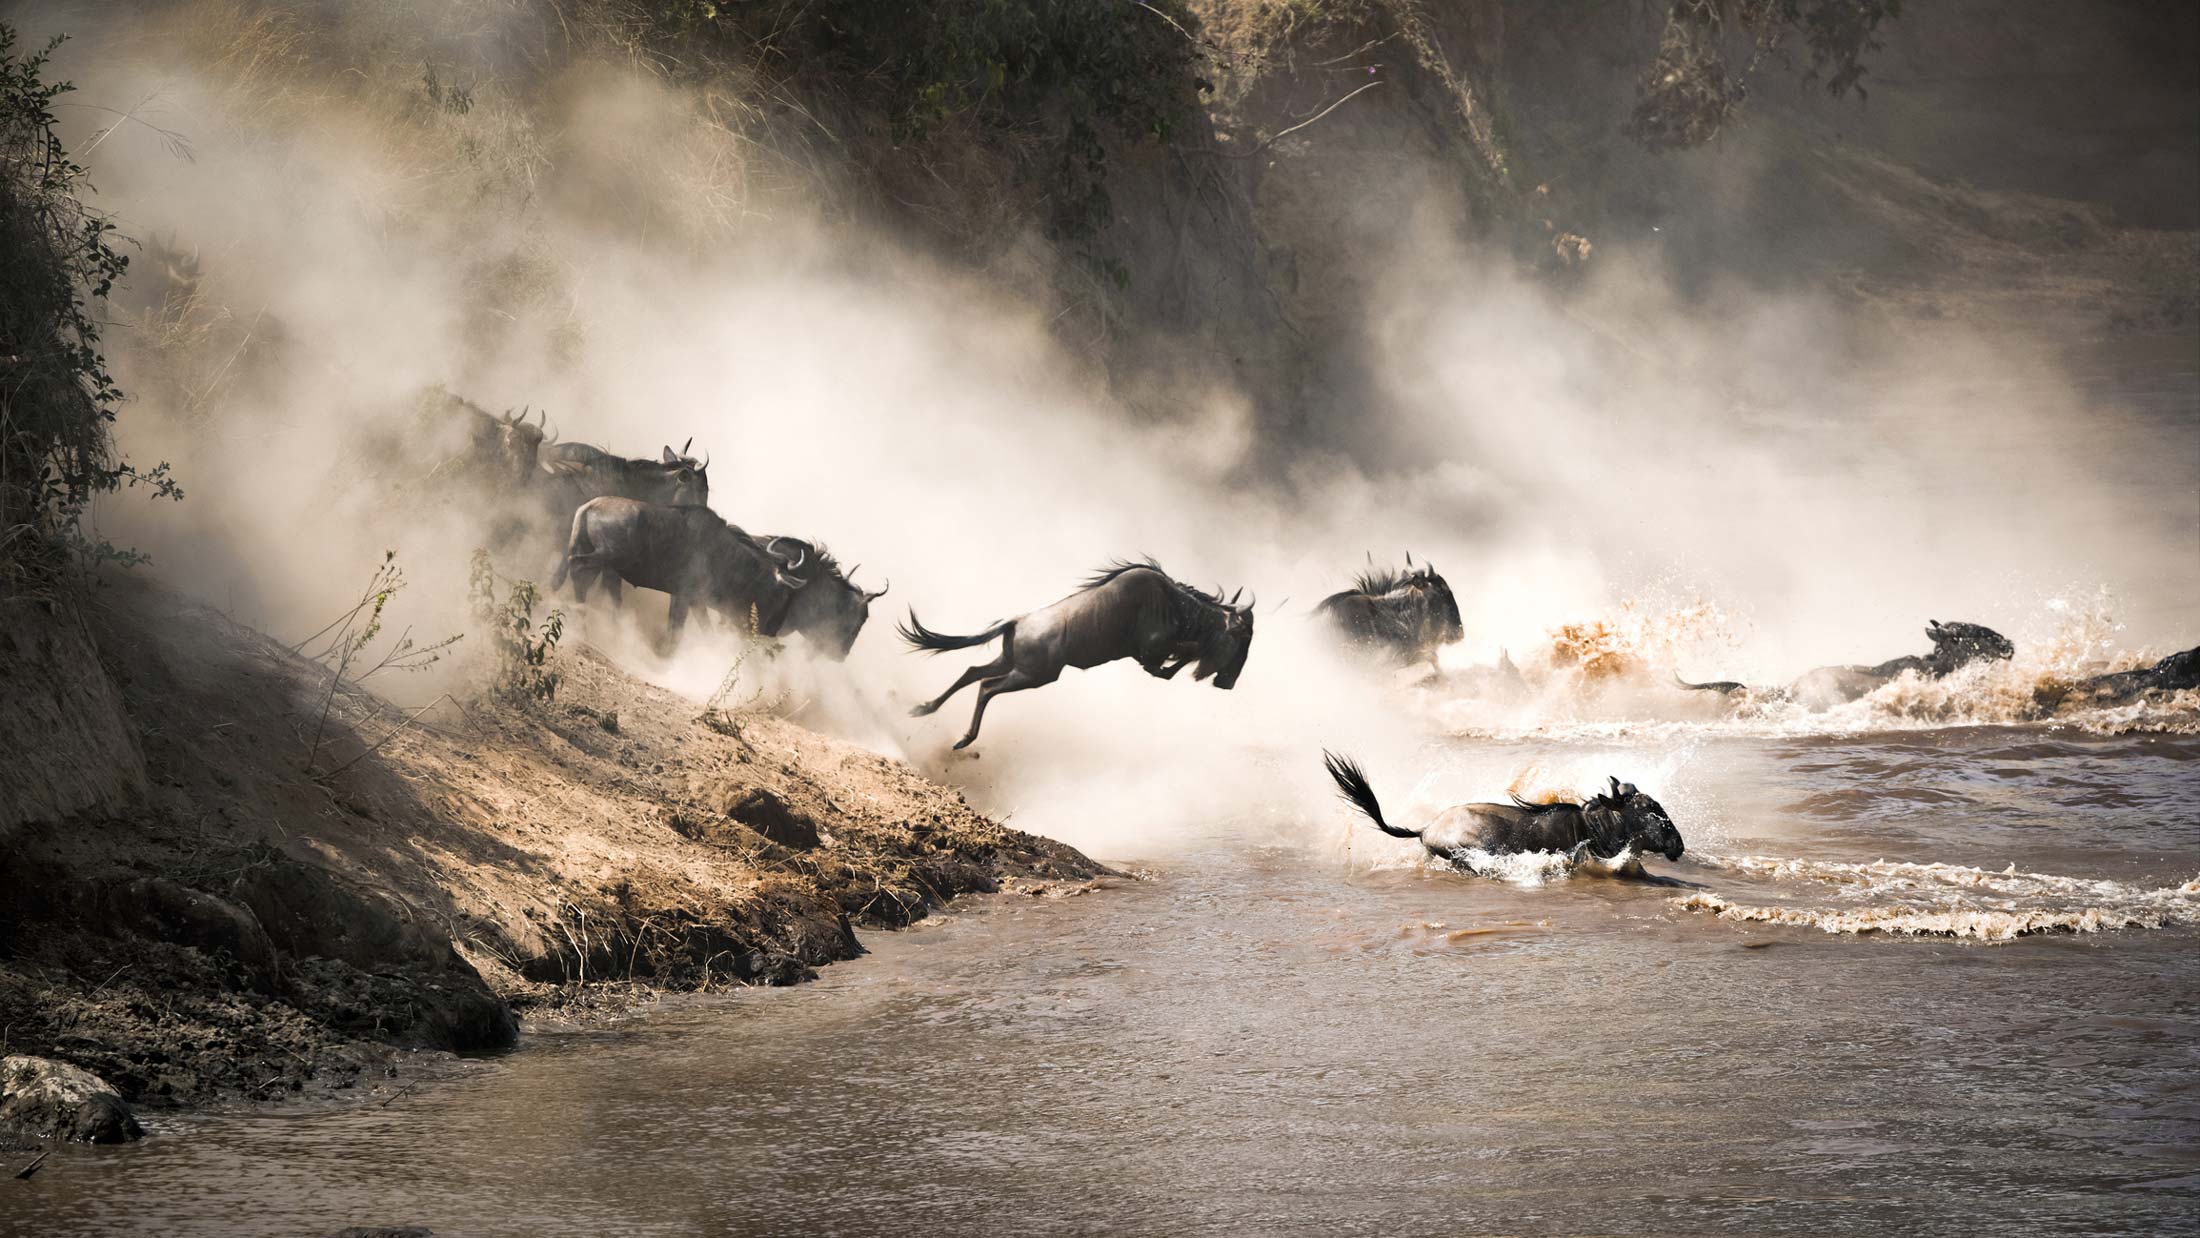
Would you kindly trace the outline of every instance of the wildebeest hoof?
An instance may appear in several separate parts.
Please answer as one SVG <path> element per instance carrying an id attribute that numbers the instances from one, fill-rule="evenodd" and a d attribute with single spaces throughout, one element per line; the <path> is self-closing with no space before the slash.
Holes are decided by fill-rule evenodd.
<path id="1" fill-rule="evenodd" d="M 974 734 L 963 738 L 953 745 L 953 749 L 958 751 L 966 748 L 974 742 L 976 737 Z"/>
<path id="2" fill-rule="evenodd" d="M 909 711 L 911 717 L 923 717 L 931 715 L 935 710 L 936 706 L 926 703 L 914 707 Z"/>

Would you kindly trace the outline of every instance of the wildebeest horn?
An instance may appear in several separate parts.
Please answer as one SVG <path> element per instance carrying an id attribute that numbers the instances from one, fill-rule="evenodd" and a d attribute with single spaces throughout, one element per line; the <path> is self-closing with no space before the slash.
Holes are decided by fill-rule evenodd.
<path id="1" fill-rule="evenodd" d="M 866 591 L 864 595 L 866 602 L 874 601 L 878 598 L 884 596 L 890 588 L 890 578 L 880 590 L 874 592 L 870 591 Z"/>
<path id="2" fill-rule="evenodd" d="M 1409 568 L 1412 564 L 1412 558 L 1410 550 L 1408 550 L 1405 555 L 1405 561 Z"/>
<path id="3" fill-rule="evenodd" d="M 1229 603 L 1232 607 L 1236 606 L 1239 598 L 1243 596 L 1244 590 L 1241 586 L 1230 598 Z"/>
<path id="4" fill-rule="evenodd" d="M 559 436 L 557 430 L 553 427 L 549 426 L 545 412 L 542 419 L 546 436 L 545 443 L 557 443 Z"/>
<path id="5" fill-rule="evenodd" d="M 707 452 L 701 464 L 697 466 L 697 472 L 706 472 L 710 462 L 710 454 Z"/>
<path id="6" fill-rule="evenodd" d="M 683 445 L 680 454 L 684 457 L 686 456 L 693 440 L 691 436 Z"/>
<path id="7" fill-rule="evenodd" d="M 1615 799 L 1622 798 L 1620 789 L 1621 787 L 1620 781 L 1615 776 L 1609 778 L 1611 796 Z"/>

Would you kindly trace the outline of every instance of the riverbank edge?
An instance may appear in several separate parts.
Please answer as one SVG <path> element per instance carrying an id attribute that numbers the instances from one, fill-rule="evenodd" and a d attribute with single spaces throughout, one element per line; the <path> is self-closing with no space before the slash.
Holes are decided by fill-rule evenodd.
<path id="1" fill-rule="evenodd" d="M 49 1058 L 91 1071 L 144 1111 L 380 1102 L 440 1074 L 435 1059 L 514 1048 L 526 1023 L 589 1027 L 619 1023 L 660 995 L 800 982 L 865 951 L 858 933 L 903 927 L 969 893 L 1070 894 L 1098 888 L 1115 873 L 1069 847 L 998 824 L 904 764 L 761 713 L 711 711 L 632 677 L 585 646 L 559 653 L 560 689 L 550 702 L 479 690 L 419 717 L 141 574 L 111 573 L 65 604 L 6 603 L 0 732 L 13 742 L 0 821 L 0 1013 L 5 1053 Z"/>

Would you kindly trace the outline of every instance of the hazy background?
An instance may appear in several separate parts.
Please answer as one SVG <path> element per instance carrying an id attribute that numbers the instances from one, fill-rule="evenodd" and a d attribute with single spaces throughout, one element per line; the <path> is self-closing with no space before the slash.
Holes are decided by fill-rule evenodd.
<path id="1" fill-rule="evenodd" d="M 1396 226 L 1359 239 L 1349 338 L 1280 348 L 1349 347 L 1368 385 L 1311 390 L 1295 421 L 1263 415 L 1251 380 L 1159 353 L 1127 384 L 1059 328 L 1063 308 L 995 269 L 973 269 L 833 208 L 831 169 L 794 184 L 716 95 L 614 58 L 579 58 L 523 86 L 481 76 L 462 115 L 423 101 L 417 62 L 317 78 L 297 27 L 256 25 L 250 8 L 198 4 L 143 19 L 109 7 L 16 9 L 13 21 L 72 33 L 56 62 L 78 84 L 69 129 L 121 231 L 148 243 L 109 346 L 132 403 L 119 430 L 132 459 L 173 461 L 189 500 L 154 512 L 127 494 L 99 513 L 103 532 L 152 552 L 160 575 L 280 635 L 299 637 L 344 607 L 389 548 L 414 579 L 397 618 L 429 636 L 464 630 L 463 565 L 482 537 L 469 510 L 390 501 L 393 466 L 366 444 L 408 434 L 419 388 L 436 382 L 487 407 L 544 407 L 565 437 L 640 456 L 690 438 L 712 458 L 713 507 L 747 529 L 821 539 L 888 593 L 844 668 L 782 663 L 767 674 L 800 719 L 952 775 L 1021 827 L 1136 847 L 1213 817 L 1290 819 L 1322 794 L 1315 754 L 1338 745 L 1405 769 L 1428 726 L 1488 723 L 1475 703 L 1409 694 L 1332 658 L 1305 613 L 1366 560 L 1433 559 L 1457 590 L 1470 637 L 1446 661 L 1564 669 L 1562 625 L 1602 623 L 1639 661 L 1638 690 L 1600 702 L 1553 694 L 1503 714 L 1523 726 L 1692 708 L 1653 689 L 1670 672 L 1776 682 L 1814 665 L 1923 652 L 1926 619 L 1982 621 L 2065 664 L 2167 652 L 2200 638 L 2200 351 L 2189 330 L 2113 335 L 1940 316 L 1868 315 L 1833 289 L 1675 257 L 1648 225 L 1607 239 L 1595 262 L 1560 288 L 1478 241 L 1438 182 L 1393 150 L 1396 174 L 1349 189 Z M 1193 583 L 1258 592 L 1259 636 L 1238 691 L 1155 681 L 1122 664 L 994 703 L 977 759 L 947 757 L 974 697 L 918 721 L 905 714 L 984 652 L 927 659 L 901 651 L 890 624 L 912 605 L 933 629 L 962 633 L 1054 600 L 1107 560 L 1144 553 Z M 733 658 L 728 637 L 696 633 L 668 660 L 634 626 L 591 613 L 577 632 L 653 678 L 703 696 Z M 1789 131 L 1771 123 L 1703 156 L 1708 181 L 1776 175 Z M 1520 786 L 1564 789 L 1628 757 L 1592 746 L 1574 769 L 1509 770 Z M 194 267 L 187 312 L 166 300 L 179 256 Z M 499 564 L 509 575 L 547 578 L 547 559 L 533 550 Z M 1902 147 L 1901 113 L 1873 115 L 1887 150 Z M 1648 782 L 1661 757 L 1608 771 Z"/>

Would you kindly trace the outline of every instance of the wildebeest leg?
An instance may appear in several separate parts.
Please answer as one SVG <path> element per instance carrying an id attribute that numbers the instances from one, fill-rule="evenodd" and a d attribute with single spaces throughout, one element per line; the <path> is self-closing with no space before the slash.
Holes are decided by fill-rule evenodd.
<path id="1" fill-rule="evenodd" d="M 675 592 L 670 595 L 667 618 L 668 643 L 676 646 L 687 617 L 690 603 L 682 594 Z"/>
<path id="2" fill-rule="evenodd" d="M 969 668 L 945 691 L 931 701 L 918 705 L 911 710 L 911 716 L 916 717 L 928 716 L 936 711 L 957 692 L 973 683 L 992 678 L 1008 671 L 1011 665 L 1010 655 L 1005 651 L 992 662 Z"/>
<path id="3" fill-rule="evenodd" d="M 623 604 L 623 579 L 616 571 L 606 570 L 599 573 L 599 578 L 609 598 L 613 608 L 618 610 Z"/>
<path id="4" fill-rule="evenodd" d="M 968 733 L 953 746 L 957 750 L 967 747 L 977 738 L 986 707 L 993 697 L 1002 693 L 1037 687 L 1052 681 L 1051 677 L 1043 679 L 1017 668 L 1002 676 L 982 683 Z"/>
<path id="5" fill-rule="evenodd" d="M 1152 661 L 1141 660 L 1140 664 L 1150 675 L 1163 680 L 1171 680 L 1191 659 L 1191 655 L 1174 655 L 1174 661 L 1171 660 L 1172 655 L 1165 654 Z"/>

